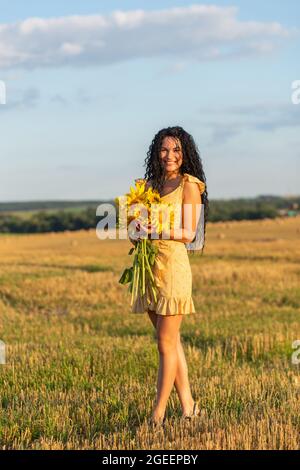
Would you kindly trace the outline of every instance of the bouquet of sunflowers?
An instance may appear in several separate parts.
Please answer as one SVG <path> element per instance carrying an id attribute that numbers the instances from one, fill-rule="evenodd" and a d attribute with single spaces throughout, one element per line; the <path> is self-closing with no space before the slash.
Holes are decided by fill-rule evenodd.
<path id="1" fill-rule="evenodd" d="M 120 199 L 122 199 L 123 208 L 126 213 L 122 226 L 125 226 L 129 234 L 130 240 L 134 239 L 134 247 L 129 250 L 129 255 L 134 254 L 132 266 L 124 270 L 118 282 L 124 284 L 129 283 L 129 291 L 131 294 L 131 307 L 139 294 L 143 295 L 146 291 L 146 285 L 148 284 L 156 303 L 157 299 L 157 289 L 152 270 L 157 252 L 158 248 L 148 239 L 149 233 L 146 228 L 151 227 L 150 232 L 155 233 L 159 236 L 167 227 L 172 227 L 174 223 L 174 214 L 170 208 L 171 205 L 163 202 L 158 192 L 152 188 L 145 189 L 146 183 L 146 179 L 135 179 L 135 187 L 130 186 L 130 192 L 125 194 L 122 198 L 115 198 L 116 205 L 120 208 Z M 146 229 L 140 238 L 135 239 L 136 229 Z"/>

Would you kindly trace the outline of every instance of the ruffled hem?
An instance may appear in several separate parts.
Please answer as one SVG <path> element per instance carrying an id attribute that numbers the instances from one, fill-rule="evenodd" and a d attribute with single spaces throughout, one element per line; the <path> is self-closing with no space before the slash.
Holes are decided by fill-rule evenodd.
<path id="1" fill-rule="evenodd" d="M 151 310 L 160 315 L 170 315 L 187 314 L 196 313 L 192 297 L 185 298 L 167 297 L 159 296 L 156 303 L 152 296 L 150 300 L 146 292 L 143 296 L 139 295 L 136 300 L 132 307 L 132 313 L 144 313 Z"/>

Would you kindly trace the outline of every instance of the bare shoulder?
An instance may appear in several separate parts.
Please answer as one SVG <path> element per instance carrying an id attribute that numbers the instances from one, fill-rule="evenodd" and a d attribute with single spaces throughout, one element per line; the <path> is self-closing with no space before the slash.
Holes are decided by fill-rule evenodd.
<path id="1" fill-rule="evenodd" d="M 199 191 L 199 189 L 198 185 L 191 181 L 186 181 L 184 185 L 183 192 L 183 199 L 186 200 L 201 202 L 201 191 Z"/>

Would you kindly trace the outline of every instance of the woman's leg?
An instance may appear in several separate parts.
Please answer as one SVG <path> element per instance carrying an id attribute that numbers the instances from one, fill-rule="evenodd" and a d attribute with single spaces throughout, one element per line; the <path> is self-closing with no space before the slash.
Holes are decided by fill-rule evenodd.
<path id="1" fill-rule="evenodd" d="M 190 386 L 188 376 L 188 369 L 183 348 L 181 343 L 180 332 L 178 332 L 177 345 L 177 352 L 178 358 L 176 374 L 175 379 L 175 387 L 181 403 L 183 413 L 189 414 L 193 408 L 194 401 L 191 394 Z M 155 329 L 156 329 L 158 315 L 153 311 L 148 310 L 148 314 L 151 321 Z"/>
<path id="2" fill-rule="evenodd" d="M 154 311 L 148 310 L 148 314 L 151 321 L 156 331 L 157 316 L 158 316 Z"/>
<path id="3" fill-rule="evenodd" d="M 183 316 L 181 315 L 165 315 L 167 316 L 158 315 L 156 324 L 157 340 L 160 361 L 159 362 L 159 367 L 157 383 L 157 397 L 155 406 L 152 417 L 154 421 L 161 420 L 164 416 L 168 399 L 174 384 L 177 371 L 178 363 L 177 343 L 178 335 Z"/>
<path id="4" fill-rule="evenodd" d="M 193 409 L 194 401 L 191 392 L 188 375 L 188 368 L 180 336 L 180 332 L 178 332 L 177 344 L 178 364 L 175 381 L 175 387 L 179 397 L 181 403 L 182 409 L 184 414 L 190 414 Z"/>

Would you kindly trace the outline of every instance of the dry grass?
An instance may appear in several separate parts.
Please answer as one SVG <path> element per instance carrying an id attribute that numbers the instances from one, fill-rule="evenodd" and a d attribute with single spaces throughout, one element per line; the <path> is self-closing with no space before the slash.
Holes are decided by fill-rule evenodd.
<path id="1" fill-rule="evenodd" d="M 281 220 L 209 224 L 204 257 L 190 256 L 193 274 L 193 292 L 197 313 L 184 319 L 181 330 L 188 363 L 193 396 L 201 400 L 202 416 L 191 423 L 181 423 L 179 401 L 174 387 L 167 408 L 168 423 L 164 434 L 155 435 L 147 424 L 155 398 L 158 357 L 153 328 L 148 316 L 130 313 L 127 288 L 117 283 L 124 266 L 131 260 L 127 254 L 131 244 L 126 240 L 99 241 L 94 231 L 18 236 L 0 236 L 0 312 L 1 339 L 6 343 L 6 364 L 1 366 L 0 449 L 300 449 L 299 387 L 300 381 L 299 366 L 292 363 L 292 342 L 300 337 L 300 236 L 299 218 Z"/>

